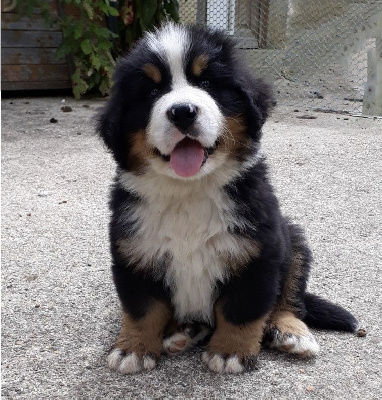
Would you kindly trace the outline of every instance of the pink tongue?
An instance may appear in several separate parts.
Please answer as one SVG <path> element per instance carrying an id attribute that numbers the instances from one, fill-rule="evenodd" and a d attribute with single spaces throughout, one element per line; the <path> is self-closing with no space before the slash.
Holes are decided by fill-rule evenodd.
<path id="1" fill-rule="evenodd" d="M 195 175 L 199 171 L 204 159 L 204 151 L 202 146 L 198 141 L 186 138 L 179 142 L 175 148 L 172 152 L 170 158 L 170 164 L 173 169 L 177 175 L 184 177 L 189 177 Z"/>

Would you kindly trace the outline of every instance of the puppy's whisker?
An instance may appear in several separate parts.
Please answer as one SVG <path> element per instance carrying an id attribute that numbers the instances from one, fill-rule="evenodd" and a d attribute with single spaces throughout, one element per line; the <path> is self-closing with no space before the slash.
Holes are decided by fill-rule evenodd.
<path id="1" fill-rule="evenodd" d="M 228 142 L 230 142 L 235 146 L 239 145 L 240 146 L 247 149 L 253 149 L 253 147 L 252 145 L 248 145 L 248 143 L 241 141 L 237 140 L 237 139 L 230 129 L 226 126 L 224 126 L 222 132 L 221 131 L 221 136 L 225 139 L 224 143 L 226 150 L 229 146 Z"/>

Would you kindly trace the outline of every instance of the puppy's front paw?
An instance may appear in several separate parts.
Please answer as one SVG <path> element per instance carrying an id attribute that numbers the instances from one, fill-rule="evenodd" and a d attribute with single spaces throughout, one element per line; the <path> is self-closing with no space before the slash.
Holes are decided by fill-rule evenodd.
<path id="1" fill-rule="evenodd" d="M 110 369 L 114 370 L 123 374 L 130 374 L 137 373 L 143 371 L 147 371 L 151 370 L 156 367 L 156 362 L 157 358 L 155 354 L 147 354 L 140 356 L 135 352 L 127 352 L 120 348 L 114 348 L 109 354 L 107 359 L 108 363 Z"/>
<path id="2" fill-rule="evenodd" d="M 165 303 L 157 302 L 152 304 L 150 308 L 144 316 L 138 319 L 133 318 L 124 310 L 122 327 L 116 342 L 108 357 L 108 364 L 111 369 L 124 374 L 130 374 L 139 372 L 152 370 L 156 365 L 156 361 L 162 351 L 162 342 L 163 332 L 167 322 L 170 318 L 170 311 Z"/>
<path id="3" fill-rule="evenodd" d="M 216 373 L 238 374 L 256 369 L 257 363 L 257 356 L 253 355 L 249 355 L 245 357 L 240 357 L 237 355 L 223 355 L 206 351 L 202 355 L 202 360 L 205 365 L 212 371 Z"/>
<path id="4" fill-rule="evenodd" d="M 216 325 L 217 327 L 208 344 L 207 351 L 202 355 L 202 360 L 211 371 L 218 373 L 236 374 L 256 369 L 257 365 L 257 357 L 260 351 L 260 344 L 264 329 L 266 319 L 269 315 L 265 315 L 249 323 L 239 325 L 228 321 L 223 313 L 221 305 L 216 305 Z"/>

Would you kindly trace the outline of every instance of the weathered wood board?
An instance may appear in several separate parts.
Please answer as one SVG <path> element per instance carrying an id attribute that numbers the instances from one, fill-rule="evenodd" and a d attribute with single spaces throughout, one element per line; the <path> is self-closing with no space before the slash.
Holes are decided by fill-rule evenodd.
<path id="1" fill-rule="evenodd" d="M 66 59 L 56 59 L 55 54 L 62 40 L 62 33 L 56 25 L 50 26 L 45 23 L 37 8 L 31 17 L 25 17 L 18 19 L 15 13 L 9 6 L 6 1 L 2 1 L 1 30 L 1 61 L 2 67 L 1 82 L 2 90 L 29 90 L 62 89 L 71 88 L 72 84 L 70 78 L 69 70 Z M 57 12 L 57 1 L 51 0 L 52 12 Z"/>

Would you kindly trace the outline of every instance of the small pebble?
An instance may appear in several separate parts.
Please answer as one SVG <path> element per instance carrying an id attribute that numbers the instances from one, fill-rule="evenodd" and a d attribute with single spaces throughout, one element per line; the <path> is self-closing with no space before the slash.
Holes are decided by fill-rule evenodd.
<path id="1" fill-rule="evenodd" d="M 29 282 L 35 281 L 38 277 L 38 275 L 37 274 L 33 274 L 28 276 L 27 275 L 26 280 Z"/>
<path id="2" fill-rule="evenodd" d="M 317 89 L 317 91 L 314 91 L 309 93 L 309 97 L 312 98 L 323 99 L 324 97 L 321 93 L 321 91 L 320 93 Z"/>
<path id="3" fill-rule="evenodd" d="M 305 389 L 309 392 L 313 392 L 314 391 L 314 387 L 311 385 L 309 386 Z"/>
<path id="4" fill-rule="evenodd" d="M 61 111 L 66 112 L 71 112 L 72 110 L 73 109 L 69 106 L 62 106 L 61 109 Z"/>
<path id="5" fill-rule="evenodd" d="M 50 123 L 56 123 L 59 121 L 57 119 L 53 118 L 51 118 L 50 121 Z"/>
<path id="6" fill-rule="evenodd" d="M 364 328 L 360 328 L 356 333 L 357 336 L 360 337 L 366 337 L 367 333 L 366 329 Z"/>

